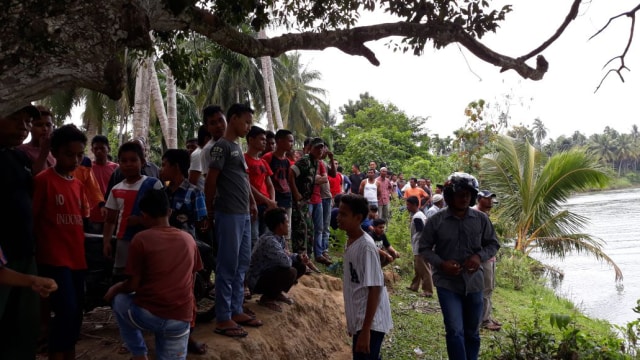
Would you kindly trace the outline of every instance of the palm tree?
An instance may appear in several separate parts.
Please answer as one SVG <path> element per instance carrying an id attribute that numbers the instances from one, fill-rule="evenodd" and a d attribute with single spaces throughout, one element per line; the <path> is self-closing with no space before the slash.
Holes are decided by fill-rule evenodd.
<path id="1" fill-rule="evenodd" d="M 622 171 L 623 165 L 632 160 L 636 157 L 636 150 L 633 141 L 632 135 L 628 134 L 622 134 L 617 137 L 615 143 L 616 147 L 616 151 L 615 155 L 618 162 L 618 176 L 620 176 Z"/>
<path id="2" fill-rule="evenodd" d="M 512 235 L 515 239 L 515 249 L 528 255 L 532 250 L 536 249 L 546 254 L 563 257 L 570 252 L 585 252 L 591 254 L 613 266 L 616 280 L 622 279 L 621 271 L 612 259 L 603 252 L 601 240 L 579 231 L 589 219 L 561 208 L 563 204 L 573 192 L 586 190 L 593 187 L 604 187 L 609 179 L 604 170 L 598 167 L 597 161 L 590 155 L 578 149 L 573 149 L 548 157 L 527 142 L 518 142 L 502 136 L 497 139 L 497 152 L 483 158 L 481 176 L 485 185 L 491 188 L 493 192 L 500 194 L 501 205 L 494 213 L 499 223 L 508 225 L 513 231 Z"/>
<path id="3" fill-rule="evenodd" d="M 606 133 L 604 134 L 594 134 L 590 136 L 589 141 L 587 148 L 601 160 L 602 162 L 606 164 L 614 161 L 615 157 L 615 147 L 611 136 Z"/>
<path id="4" fill-rule="evenodd" d="M 320 110 L 324 103 L 320 96 L 325 96 L 325 90 L 311 85 L 312 82 L 321 78 L 321 73 L 315 70 L 311 70 L 305 65 L 301 63 L 300 54 L 296 52 L 289 55 L 283 54 L 278 59 L 280 63 L 274 63 L 275 76 L 279 94 L 278 94 L 280 106 L 284 123 L 284 127 L 294 132 L 300 137 L 304 135 L 309 136 L 313 134 L 319 134 L 324 124 L 324 119 Z"/>
<path id="5" fill-rule="evenodd" d="M 536 143 L 537 146 L 540 150 L 542 141 L 547 135 L 547 129 L 544 125 L 541 119 L 537 118 L 536 118 L 533 123 L 532 130 Z"/>

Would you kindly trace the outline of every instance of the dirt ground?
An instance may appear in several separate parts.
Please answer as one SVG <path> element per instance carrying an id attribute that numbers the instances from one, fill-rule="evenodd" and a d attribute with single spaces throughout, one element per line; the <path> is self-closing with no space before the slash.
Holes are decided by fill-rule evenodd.
<path id="1" fill-rule="evenodd" d="M 318 359 L 341 360 L 351 359 L 350 340 L 346 332 L 341 280 L 330 276 L 313 274 L 301 278 L 299 284 L 293 287 L 289 294 L 296 302 L 290 306 L 283 304 L 283 312 L 279 313 L 258 305 L 256 296 L 245 304 L 265 323 L 261 328 L 244 328 L 250 333 L 247 337 L 240 339 L 233 339 L 213 333 L 214 323 L 198 324 L 193 337 L 209 345 L 206 355 L 188 355 L 188 359 L 226 360 L 233 359 Z M 86 314 L 83 325 L 81 338 L 76 347 L 77 360 L 130 359 L 130 354 L 117 354 L 120 343 L 117 325 L 109 308 L 98 308 Z M 150 359 L 154 359 L 154 350 L 153 336 L 149 333 L 145 336 L 150 352 Z"/>

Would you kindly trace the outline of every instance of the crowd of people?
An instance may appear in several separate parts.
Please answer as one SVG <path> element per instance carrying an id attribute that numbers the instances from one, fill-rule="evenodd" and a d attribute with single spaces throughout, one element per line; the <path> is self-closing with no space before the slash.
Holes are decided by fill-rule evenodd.
<path id="1" fill-rule="evenodd" d="M 89 140 L 74 124 L 53 129 L 52 115 L 47 108 L 28 106 L 0 119 L 0 160 L 9 171 L 0 179 L 12 206 L 0 218 L 8 232 L 0 238 L 0 353 L 0 358 L 34 359 L 38 337 L 46 339 L 49 359 L 74 359 L 83 316 L 85 255 L 84 232 L 103 235 L 103 256 L 113 260 L 113 285 L 104 296 L 111 305 L 124 343 L 120 352 L 130 353 L 133 359 L 146 359 L 148 350 L 141 331 L 156 333 L 156 357 L 184 358 L 187 352 L 206 353 L 207 347 L 190 336 L 195 325 L 196 301 L 193 294 L 194 274 L 203 268 L 203 257 L 214 257 L 215 333 L 231 337 L 247 337 L 246 327 L 259 327 L 264 324 L 244 302 L 254 294 L 260 294 L 258 304 L 278 313 L 295 301 L 288 293 L 301 277 L 334 263 L 329 251 L 330 227 L 345 230 L 348 239 L 343 259 L 345 309 L 349 334 L 353 336 L 354 359 L 378 359 L 383 337 L 394 326 L 381 269 L 401 256 L 386 237 L 385 228 L 391 216 L 390 199 L 403 198 L 411 220 L 409 224 L 415 275 L 408 289 L 426 297 L 433 297 L 435 285 L 443 313 L 450 359 L 477 359 L 480 326 L 497 331 L 501 325 L 491 317 L 491 293 L 494 286 L 495 255 L 499 246 L 488 216 L 495 194 L 479 190 L 477 180 L 468 174 L 454 173 L 445 183 L 432 189 L 430 178 L 410 178 L 407 183 L 402 173 L 393 173 L 384 165 L 371 161 L 365 174 L 353 163 L 349 177 L 322 138 L 306 138 L 303 150 L 294 150 L 294 133 L 283 128 L 274 133 L 253 125 L 253 110 L 244 104 L 234 104 L 225 112 L 216 105 L 203 109 L 203 121 L 196 138 L 187 141 L 187 149 L 169 149 L 163 154 L 160 168 L 147 159 L 145 138 L 134 139 L 119 146 L 115 162 L 109 161 L 110 143 L 102 134 Z M 210 245 L 210 253 L 200 253 L 194 239 Z M 87 144 L 95 159 L 84 156 Z M 246 138 L 246 152 L 238 143 Z M 22 144 L 30 132 L 31 142 Z"/>

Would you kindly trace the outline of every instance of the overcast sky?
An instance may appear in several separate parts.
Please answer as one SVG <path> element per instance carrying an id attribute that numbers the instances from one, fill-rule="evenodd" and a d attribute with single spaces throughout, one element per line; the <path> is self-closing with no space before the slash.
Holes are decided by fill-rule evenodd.
<path id="1" fill-rule="evenodd" d="M 549 136 L 570 135 L 577 129 L 588 135 L 601 131 L 608 125 L 621 132 L 628 132 L 633 124 L 640 124 L 637 114 L 638 97 L 640 88 L 640 67 L 636 67 L 639 56 L 640 43 L 638 38 L 627 56 L 626 64 L 632 71 L 624 73 L 626 82 L 622 83 L 617 76 L 609 76 L 599 91 L 594 95 L 595 89 L 606 72 L 601 69 L 609 59 L 622 53 L 628 37 L 630 20 L 624 16 L 595 39 L 588 40 L 609 18 L 635 6 L 628 1 L 614 0 L 594 0 L 591 4 L 582 5 L 578 18 L 553 45 L 542 53 L 549 63 L 549 71 L 541 81 L 522 80 L 514 71 L 500 73 L 498 68 L 478 60 L 465 49 L 453 44 L 442 50 L 435 50 L 428 44 L 425 53 L 420 58 L 410 54 L 394 53 L 385 45 L 389 39 L 368 43 L 382 63 L 377 68 L 361 57 L 349 56 L 335 49 L 303 52 L 303 58 L 310 68 L 322 72 L 323 80 L 315 84 L 327 90 L 327 99 L 334 110 L 366 91 L 381 101 L 393 103 L 410 115 L 428 117 L 427 127 L 432 134 L 449 135 L 465 123 L 464 108 L 470 101 L 482 98 L 493 104 L 499 104 L 502 111 L 509 111 L 511 125 L 530 125 L 538 116 L 549 129 Z M 564 18 L 571 4 L 570 0 L 507 1 L 516 4 L 496 34 L 487 35 L 481 41 L 496 51 L 515 58 L 532 50 L 553 34 Z M 369 14 L 362 17 L 361 24 L 367 24 L 394 21 L 383 14 Z M 498 6 L 503 1 L 494 1 Z M 535 59 L 529 64 L 535 66 Z"/>

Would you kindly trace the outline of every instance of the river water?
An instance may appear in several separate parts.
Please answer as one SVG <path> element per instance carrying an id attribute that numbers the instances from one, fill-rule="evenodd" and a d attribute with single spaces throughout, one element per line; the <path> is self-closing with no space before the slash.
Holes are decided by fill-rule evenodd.
<path id="1" fill-rule="evenodd" d="M 576 195 L 569 199 L 565 206 L 570 211 L 588 217 L 590 222 L 583 231 L 606 242 L 603 247 L 605 253 L 622 269 L 624 280 L 616 285 L 614 270 L 605 263 L 601 263 L 592 256 L 581 254 L 571 254 L 562 259 L 554 259 L 538 254 L 533 256 L 546 264 L 555 266 L 565 273 L 564 279 L 554 288 L 558 294 L 573 301 L 587 316 L 603 319 L 615 324 L 622 325 L 636 319 L 640 316 L 632 311 L 640 297 L 640 235 L 640 189 L 623 189 Z"/>

